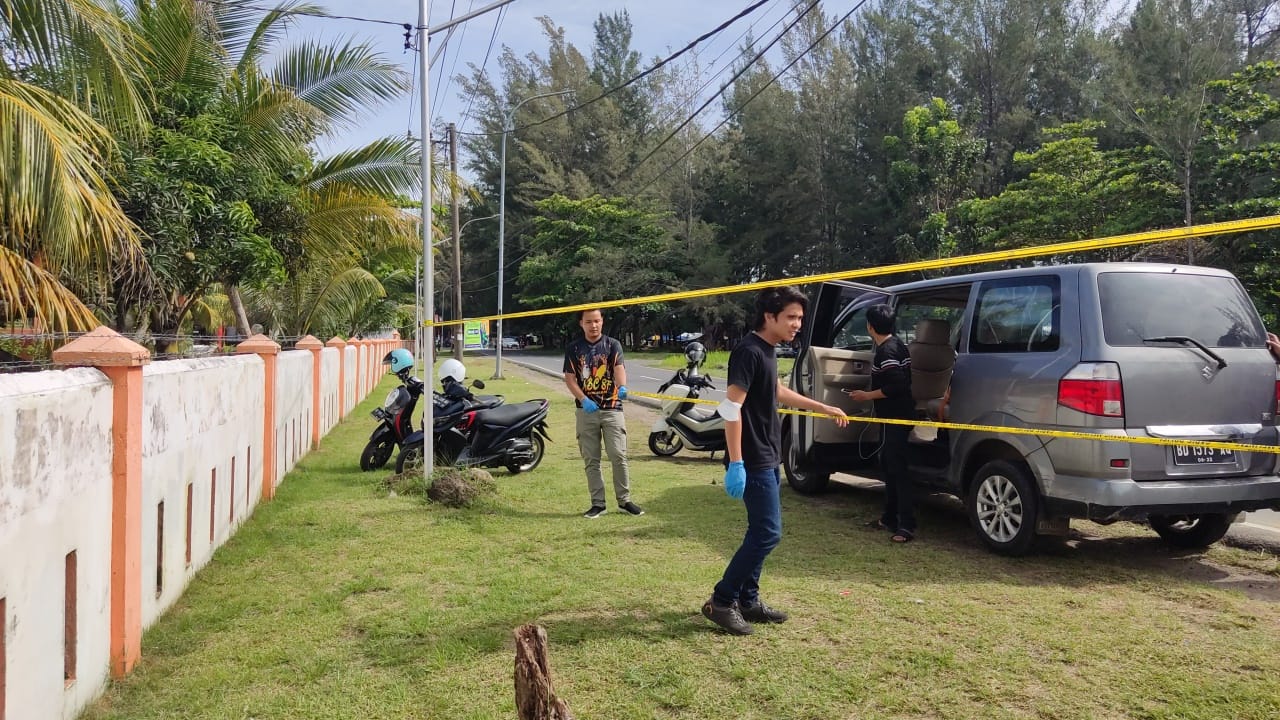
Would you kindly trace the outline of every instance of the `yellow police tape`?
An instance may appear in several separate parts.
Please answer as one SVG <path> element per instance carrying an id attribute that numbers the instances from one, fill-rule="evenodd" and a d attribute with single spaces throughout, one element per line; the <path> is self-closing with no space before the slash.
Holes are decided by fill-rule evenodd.
<path id="1" fill-rule="evenodd" d="M 974 431 L 1043 437 L 1175 447 L 1186 447 L 1280 454 L 1280 446 L 1266 446 L 1227 441 L 1212 441 L 1120 435 L 1109 435 L 1100 433 L 984 425 L 923 420 L 906 420 L 857 416 L 844 416 L 847 420 L 859 422 L 932 427 L 942 429 Z M 716 401 L 650 393 L 628 389 L 628 397 L 644 397 L 659 400 L 671 400 L 701 404 L 718 405 Z M 835 419 L 833 415 L 815 412 L 789 409 L 779 409 L 780 414 L 812 417 L 822 419 Z"/>
<path id="2" fill-rule="evenodd" d="M 1175 240 L 1269 229 L 1280 227 L 1280 214 L 1256 218 L 1112 236 L 1096 239 L 1059 243 L 884 266 L 757 282 L 746 284 L 667 293 L 619 300 L 606 301 L 445 321 L 423 321 L 423 327 L 449 326 L 470 322 L 516 319 L 659 302 L 665 302 L 752 291 L 773 287 L 855 279 L 892 274 L 942 269 L 967 265 L 988 263 Z"/>

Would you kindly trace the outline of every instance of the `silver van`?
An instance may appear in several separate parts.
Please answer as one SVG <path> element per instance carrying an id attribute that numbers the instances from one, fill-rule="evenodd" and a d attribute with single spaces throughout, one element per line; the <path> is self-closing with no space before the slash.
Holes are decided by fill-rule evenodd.
<path id="1" fill-rule="evenodd" d="M 810 308 L 790 386 L 796 391 L 844 409 L 851 416 L 872 416 L 872 404 L 852 402 L 846 391 L 868 388 L 874 347 L 866 329 L 866 309 L 880 302 L 895 306 L 899 336 L 908 344 L 913 364 L 913 392 L 921 417 L 942 417 L 954 423 L 1069 430 L 1119 436 L 1231 441 L 1276 446 L 1280 374 L 1265 345 L 1265 330 L 1254 305 L 1237 279 L 1226 271 L 1201 267 L 1131 263 L 1100 263 L 1023 268 L 921 281 L 884 288 L 842 281 L 823 284 Z M 911 469 L 918 482 L 959 496 L 980 539 L 995 552 L 1014 555 L 1028 553 L 1037 534 L 1066 534 L 1071 517 L 1097 521 L 1146 520 L 1166 542 L 1181 547 L 1204 547 L 1220 539 L 1240 512 L 1280 507 L 1277 454 L 1041 437 L 994 432 L 940 430 L 934 438 L 919 428 L 912 435 Z M 881 425 L 854 421 L 846 428 L 789 415 L 784 428 L 784 469 L 791 487 L 804 494 L 822 491 L 833 472 L 856 471 L 874 463 Z"/>

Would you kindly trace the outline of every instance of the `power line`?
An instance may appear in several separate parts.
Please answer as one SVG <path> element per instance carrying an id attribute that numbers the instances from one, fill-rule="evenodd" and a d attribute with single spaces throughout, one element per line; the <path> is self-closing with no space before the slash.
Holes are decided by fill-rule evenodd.
<path id="1" fill-rule="evenodd" d="M 637 196 L 650 187 L 659 179 L 692 153 L 699 146 L 713 135 L 766 89 L 771 86 L 784 74 L 800 60 L 825 40 L 834 30 L 845 22 L 868 1 L 860 0 L 857 4 L 823 33 L 802 52 L 785 65 L 782 69 L 748 97 L 741 105 L 730 112 L 710 131 L 685 151 L 645 184 L 636 191 Z M 645 158 L 651 157 L 653 153 Z"/>
<path id="2" fill-rule="evenodd" d="M 682 130 L 695 120 L 697 116 L 728 89 L 772 48 L 776 44 L 814 9 L 818 6 L 821 0 L 813 0 L 804 10 L 781 31 L 774 38 L 768 45 L 740 68 L 721 89 L 710 97 L 688 117 L 642 158 L 631 167 L 632 173 L 653 157 L 658 151 L 675 137 Z M 865 0 L 861 0 L 855 8 L 860 7 Z M 787 67 L 794 63 L 794 59 Z M 825 32 L 822 37 L 827 37 Z"/>
<path id="3" fill-rule="evenodd" d="M 445 37 L 444 44 L 443 53 L 440 59 L 440 76 L 437 82 L 432 86 L 436 93 L 432 100 L 432 106 L 438 106 L 441 97 L 443 93 L 442 87 L 444 83 L 444 68 L 447 60 L 447 56 L 449 48 L 451 33 Z M 451 7 L 448 22 L 451 22 L 455 16 L 457 0 L 451 0 Z M 460 40 L 458 48 L 460 49 L 461 39 Z"/>
<path id="4" fill-rule="evenodd" d="M 441 102 L 447 102 L 448 98 L 448 91 L 456 72 L 457 65 L 461 55 L 464 44 L 466 32 L 469 23 L 464 23 L 461 27 L 461 32 L 454 56 L 453 64 L 450 69 L 448 75 L 443 75 L 444 62 L 448 57 L 442 58 L 441 70 L 444 85 L 444 89 L 441 93 Z M 470 0 L 468 8 L 468 14 L 472 11 L 474 4 L 474 0 Z"/>
<path id="5" fill-rule="evenodd" d="M 504 6 L 499 9 L 489 43 L 486 52 L 484 61 L 481 66 L 481 76 L 485 73 L 501 24 L 505 16 L 506 11 L 509 6 Z M 468 103 L 467 109 L 464 113 L 457 132 L 459 134 L 470 134 L 462 130 L 470 118 L 475 98 L 475 93 L 471 93 Z"/>
<path id="6" fill-rule="evenodd" d="M 589 100 L 573 106 L 541 120 L 511 129 L 513 132 L 538 126 L 552 121 L 604 99 L 636 83 L 687 53 L 703 41 L 718 34 L 732 25 L 738 20 L 773 0 L 759 0 L 718 26 L 696 38 L 679 51 L 661 60 L 651 67 L 637 75 Z M 464 133 L 475 136 L 496 135 L 501 133 Z"/>
<path id="7" fill-rule="evenodd" d="M 394 26 L 407 30 L 418 29 L 414 23 L 407 23 L 375 18 L 331 14 L 325 11 L 304 9 L 287 9 L 282 11 L 278 8 L 258 6 L 232 0 L 199 0 L 207 4 L 265 12 L 279 12 L 283 15 L 296 15 L 327 19 L 345 20 Z"/>

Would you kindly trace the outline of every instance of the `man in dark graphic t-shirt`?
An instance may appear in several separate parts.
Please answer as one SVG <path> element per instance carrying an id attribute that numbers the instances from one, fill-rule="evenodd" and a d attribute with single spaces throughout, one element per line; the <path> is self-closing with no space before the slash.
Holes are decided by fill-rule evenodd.
<path id="1" fill-rule="evenodd" d="M 578 444 L 583 457 L 592 504 L 583 516 L 593 520 L 606 512 L 606 496 L 601 467 L 602 444 L 611 462 L 615 497 L 619 509 L 631 515 L 643 515 L 644 511 L 630 499 L 629 474 L 626 442 L 627 436 L 621 401 L 626 398 L 626 376 L 621 345 L 618 341 L 603 334 L 603 318 L 600 310 L 586 310 L 581 313 L 580 322 L 584 335 L 570 343 L 567 349 L 563 368 L 565 383 L 577 403 L 576 419 Z"/>
<path id="2" fill-rule="evenodd" d="M 759 581 L 764 561 L 781 539 L 780 476 L 778 470 L 780 462 L 781 429 L 776 403 L 836 416 L 833 420 L 843 428 L 848 422 L 842 410 L 802 396 L 783 386 L 777 379 L 775 344 L 793 340 L 801 326 L 808 299 L 793 287 L 765 289 L 755 300 L 755 330 L 737 344 L 729 357 L 727 397 L 718 410 L 725 419 L 727 454 L 730 461 L 724 483 L 726 493 L 744 503 L 747 516 L 747 533 L 711 596 L 702 607 L 703 615 L 731 634 L 746 635 L 753 631 L 751 623 L 782 623 L 788 615 L 767 605 L 759 598 Z"/>

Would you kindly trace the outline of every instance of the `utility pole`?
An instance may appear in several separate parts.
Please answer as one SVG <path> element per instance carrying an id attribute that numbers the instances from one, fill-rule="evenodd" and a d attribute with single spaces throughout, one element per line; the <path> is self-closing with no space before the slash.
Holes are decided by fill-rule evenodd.
<path id="1" fill-rule="evenodd" d="M 422 187 L 421 225 L 424 278 L 423 305 L 423 320 L 427 330 L 427 340 L 423 356 L 425 381 L 429 387 L 432 383 L 434 360 L 434 337 L 436 330 L 434 300 L 434 270 L 432 241 L 432 192 L 431 175 L 432 149 L 430 139 L 430 106 L 429 83 L 430 77 L 428 24 L 430 0 L 421 0 L 418 27 L 419 72 L 421 77 L 420 118 L 420 160 Z M 423 438 L 422 461 L 424 478 L 428 484 L 433 473 L 434 455 L 434 435 L 429 430 L 433 425 L 434 403 L 427 403 L 423 425 Z"/>
<path id="2" fill-rule="evenodd" d="M 458 154 L 456 124 L 448 123 L 448 132 L 450 151 L 451 183 L 451 203 L 453 255 L 454 315 L 459 322 L 453 329 L 454 357 L 461 362 L 464 358 L 464 328 L 461 322 L 463 315 L 462 308 L 461 263 L 459 214 L 458 171 Z"/>

